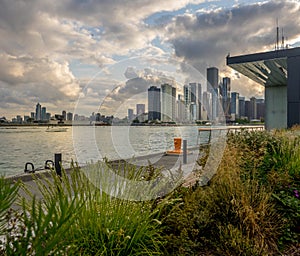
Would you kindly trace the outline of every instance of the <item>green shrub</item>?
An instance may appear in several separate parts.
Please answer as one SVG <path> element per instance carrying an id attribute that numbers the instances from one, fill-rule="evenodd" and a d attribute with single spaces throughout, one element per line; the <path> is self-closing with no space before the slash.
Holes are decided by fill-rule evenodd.
<path id="1" fill-rule="evenodd" d="M 163 246 L 160 235 L 161 231 L 161 223 L 156 219 L 157 211 L 153 211 L 151 202 L 139 202 L 119 199 L 106 194 L 101 191 L 110 191 L 114 192 L 118 185 L 122 187 L 122 184 L 114 184 L 109 175 L 107 176 L 102 172 L 97 172 L 102 168 L 106 168 L 105 165 L 98 164 L 88 166 L 84 173 L 89 173 L 89 178 L 92 179 L 95 186 L 89 186 L 85 204 L 71 229 L 68 234 L 70 241 L 73 245 L 74 251 L 77 255 L 161 255 Z M 138 172 L 134 175 L 131 168 L 126 165 L 125 172 L 121 173 L 128 178 L 130 174 L 132 179 L 140 179 L 141 172 Z M 140 193 L 143 191 L 135 191 L 133 189 L 132 193 Z M 96 171 L 96 175 L 91 174 Z"/>
<path id="2" fill-rule="evenodd" d="M 163 214 L 164 218 L 166 246 L 170 255 L 195 255 L 196 252 L 204 252 L 208 255 L 250 255 L 278 255 L 278 240 L 284 226 L 284 221 L 278 211 L 272 197 L 273 188 L 266 183 L 260 180 L 261 176 L 257 174 L 257 168 L 264 161 L 265 153 L 265 148 L 260 152 L 261 148 L 252 143 L 249 138 L 242 144 L 236 145 L 242 138 L 234 138 L 236 142 L 231 141 L 227 147 L 217 173 L 206 187 L 198 188 L 194 191 L 184 192 L 178 197 L 178 192 L 170 196 L 169 202 L 174 202 L 173 208 Z M 241 152 L 240 145 L 242 145 L 247 152 L 253 150 L 259 150 L 259 152 L 253 152 L 247 159 L 243 159 L 244 154 Z M 264 136 L 268 137 L 268 135 L 261 135 L 257 140 L 259 144 L 264 145 Z M 250 166 L 250 158 L 252 162 L 259 157 L 254 165 Z M 250 143 L 249 149 L 246 143 Z M 263 177 L 267 178 L 267 174 Z"/>
<path id="3" fill-rule="evenodd" d="M 35 178 L 35 184 L 30 190 L 25 185 L 21 187 L 26 193 L 26 198 L 20 198 L 21 208 L 16 212 L 10 211 L 7 217 L 10 226 L 6 230 L 6 243 L 2 253 L 6 255 L 161 255 L 163 248 L 162 240 L 160 236 L 161 230 L 161 223 L 156 219 L 158 212 L 154 210 L 151 202 L 137 202 L 115 198 L 104 193 L 96 183 L 88 180 L 85 172 L 74 166 L 71 174 L 67 176 L 64 170 L 61 178 L 54 173 L 50 178 Z M 7 190 L 7 202 L 11 202 L 15 195 L 14 190 Z M 100 185 L 108 187 L 113 187 L 109 179 Z M 98 170 L 104 166 L 101 165 L 90 165 L 89 168 Z M 8 208 L 3 199 L 1 211 Z M 127 170 L 133 175 L 132 169 Z M 4 186 L 0 188 L 4 190 Z"/>
<path id="4" fill-rule="evenodd" d="M 12 184 L 7 180 L 3 177 L 0 177 L 0 235 L 5 235 L 7 231 L 6 229 L 7 227 L 7 215 L 8 211 L 12 206 L 16 199 L 19 188 L 19 183 Z"/>
<path id="5" fill-rule="evenodd" d="M 25 198 L 20 198 L 21 202 L 21 209 L 11 214 L 9 218 L 11 224 L 6 236 L 6 255 L 66 255 L 70 246 L 68 242 L 65 238 L 68 231 L 73 224 L 84 202 L 83 198 L 71 195 L 78 193 L 80 188 L 76 184 L 71 182 L 64 172 L 63 178 L 58 178 L 54 172 L 51 178 L 35 179 L 37 191 L 34 191 L 42 196 L 42 200 L 36 198 L 35 194 L 30 191 L 27 187 L 23 186 L 23 189 L 27 194 Z M 75 173 L 71 179 L 75 181 Z"/>

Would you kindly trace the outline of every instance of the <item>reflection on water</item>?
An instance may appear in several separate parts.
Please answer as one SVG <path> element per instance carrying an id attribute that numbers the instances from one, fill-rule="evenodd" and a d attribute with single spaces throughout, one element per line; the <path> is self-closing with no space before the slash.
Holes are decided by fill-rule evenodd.
<path id="1" fill-rule="evenodd" d="M 197 143 L 198 130 L 196 126 L 178 127 L 125 127 L 121 126 L 103 127 L 87 127 L 69 127 L 67 132 L 45 132 L 47 127 L 0 127 L 0 173 L 3 175 L 10 175 L 22 173 L 26 162 L 32 162 L 36 168 L 44 166 L 45 161 L 49 159 L 53 160 L 55 153 L 63 153 L 64 166 L 68 167 L 72 159 L 82 164 L 88 161 L 101 159 L 104 157 L 111 159 L 130 158 L 134 156 L 146 155 L 165 151 L 173 148 L 173 137 L 181 137 L 188 140 L 188 147 L 195 146 Z M 74 150 L 73 141 L 73 137 L 75 142 L 76 150 Z M 75 152 L 79 155 L 77 158 Z"/>

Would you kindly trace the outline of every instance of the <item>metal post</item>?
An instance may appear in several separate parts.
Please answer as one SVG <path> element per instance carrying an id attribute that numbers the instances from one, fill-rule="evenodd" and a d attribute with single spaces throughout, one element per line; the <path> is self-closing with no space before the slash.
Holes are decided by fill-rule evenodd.
<path id="1" fill-rule="evenodd" d="M 56 174 L 59 176 L 63 175 L 61 173 L 62 154 L 60 153 L 57 154 L 56 153 L 54 157 L 55 161 L 55 166 Z"/>
<path id="2" fill-rule="evenodd" d="M 183 140 L 183 164 L 187 164 L 187 140 Z"/>

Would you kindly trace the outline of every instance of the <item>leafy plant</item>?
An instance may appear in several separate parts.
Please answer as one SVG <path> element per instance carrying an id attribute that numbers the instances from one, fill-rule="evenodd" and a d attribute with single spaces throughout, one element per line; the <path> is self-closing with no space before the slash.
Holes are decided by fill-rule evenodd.
<path id="1" fill-rule="evenodd" d="M 85 171 L 95 186 L 88 186 L 87 191 L 86 202 L 74 224 L 70 230 L 68 236 L 73 244 L 73 248 L 71 252 L 81 255 L 161 255 L 163 246 L 162 240 L 160 235 L 161 231 L 161 223 L 156 218 L 158 215 L 157 209 L 153 211 L 152 202 L 142 202 L 120 199 L 108 195 L 103 191 L 111 191 L 114 195 L 116 190 L 123 186 L 122 183 L 116 184 L 116 181 L 111 180 L 105 165 L 97 163 L 96 165 L 89 165 Z M 127 166 L 115 172 L 122 171 L 123 176 L 127 177 L 131 176 L 132 180 L 140 179 L 143 172 L 138 172 L 134 175 L 131 168 Z M 132 189 L 131 193 L 141 193 L 141 191 Z M 103 168 L 107 171 L 102 172 Z"/>
<path id="2" fill-rule="evenodd" d="M 3 177 L 0 177 L 0 235 L 2 235 L 6 233 L 7 219 L 6 217 L 8 209 L 11 208 L 13 203 L 15 202 L 19 188 L 19 183 L 16 183 L 12 184 L 7 180 Z"/>
<path id="3" fill-rule="evenodd" d="M 65 255 L 70 247 L 70 245 L 65 238 L 66 234 L 72 225 L 78 213 L 84 202 L 84 198 L 79 196 L 72 196 L 73 193 L 77 194 L 79 188 L 76 184 L 71 182 L 64 172 L 63 178 L 58 178 L 54 172 L 51 178 L 35 179 L 35 182 L 38 188 L 37 192 L 42 195 L 42 200 L 35 197 L 37 196 L 33 194 L 23 185 L 23 190 L 27 192 L 27 197 L 21 199 L 21 213 L 17 213 L 9 217 L 15 221 L 10 227 L 6 236 L 6 255 Z M 74 181 L 76 174 L 70 179 Z"/>

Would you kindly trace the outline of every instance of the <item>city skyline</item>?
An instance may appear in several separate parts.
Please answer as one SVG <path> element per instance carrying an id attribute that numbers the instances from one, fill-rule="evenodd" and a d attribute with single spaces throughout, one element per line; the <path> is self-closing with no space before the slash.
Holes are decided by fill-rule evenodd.
<path id="1" fill-rule="evenodd" d="M 61 106 L 74 112 L 77 100 L 85 94 L 84 88 L 89 84 L 89 93 L 103 102 L 114 89 L 117 83 L 108 83 L 95 75 L 102 71 L 106 71 L 107 67 L 135 57 L 144 56 L 159 56 L 166 59 L 171 56 L 180 61 L 184 61 L 196 68 L 204 77 L 207 67 L 218 66 L 221 77 L 232 77 L 232 91 L 238 91 L 247 98 L 254 96 L 260 99 L 263 95 L 264 88 L 227 67 L 224 61 L 229 52 L 232 55 L 270 50 L 274 49 L 276 37 L 276 19 L 284 30 L 284 36 L 289 47 L 300 46 L 299 14 L 300 1 L 267 0 L 262 2 L 258 0 L 229 0 L 213 1 L 197 0 L 175 1 L 125 1 L 62 1 L 57 4 L 50 0 L 30 2 L 21 1 L 1 1 L 0 6 L 0 36 L 5 39 L 0 42 L 1 63 L 0 68 L 0 116 L 11 118 L 20 114 L 24 115 L 31 111 L 32 105 L 42 101 L 50 112 L 57 112 Z M 128 60 L 128 67 L 123 67 L 122 76 L 132 77 L 132 67 L 136 67 Z M 125 98 L 127 91 L 122 91 Z"/>
<path id="2" fill-rule="evenodd" d="M 133 108 L 128 108 L 126 117 L 129 121 L 133 121 L 137 117 L 140 122 L 149 121 L 154 121 L 171 122 L 175 121 L 180 123 L 193 122 L 200 120 L 206 120 L 215 121 L 224 115 L 225 119 L 234 121 L 236 119 L 242 118 L 255 119 L 264 118 L 264 106 L 256 111 L 257 103 L 264 103 L 264 99 L 257 99 L 252 96 L 249 101 L 238 92 L 231 92 L 231 78 L 227 77 L 219 77 L 219 69 L 216 67 L 209 67 L 206 73 L 206 91 L 203 91 L 203 87 L 202 83 L 192 82 L 183 85 L 181 89 L 171 84 L 165 83 L 158 86 L 151 85 L 147 90 L 147 101 L 135 103 L 136 113 L 135 115 Z M 52 120 L 64 120 L 73 121 L 73 113 L 62 110 L 61 114 L 52 115 L 38 102 L 36 105 L 35 112 L 31 112 L 30 116 L 24 115 L 24 119 L 19 115 L 11 119 L 13 123 L 32 122 L 44 122 Z M 92 112 L 90 116 L 81 115 L 77 113 L 74 114 L 74 121 L 78 120 L 101 121 L 106 118 L 103 113 L 97 112 L 98 117 Z M 115 115 L 108 114 L 109 120 Z M 117 119 L 121 118 L 118 115 Z"/>

